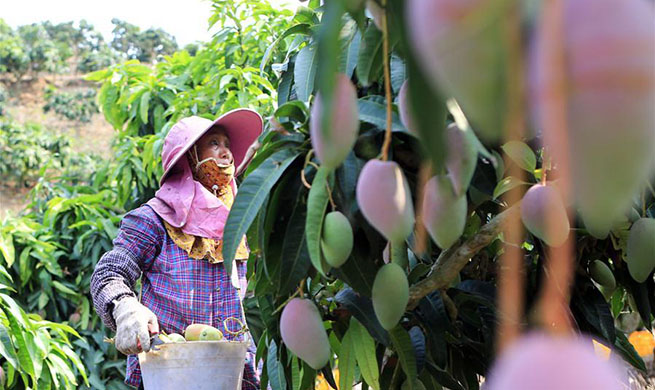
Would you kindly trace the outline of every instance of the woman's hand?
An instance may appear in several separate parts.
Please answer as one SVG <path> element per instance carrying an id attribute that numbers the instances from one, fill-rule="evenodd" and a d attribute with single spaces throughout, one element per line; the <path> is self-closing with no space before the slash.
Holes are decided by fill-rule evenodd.
<path id="1" fill-rule="evenodd" d="M 125 297 L 116 302 L 113 313 L 117 328 L 117 333 L 115 339 L 115 347 L 121 352 L 127 355 L 136 354 L 142 351 L 149 351 L 150 347 L 150 334 L 159 332 L 159 328 L 157 319 L 153 312 L 142 304 L 134 297 Z"/>

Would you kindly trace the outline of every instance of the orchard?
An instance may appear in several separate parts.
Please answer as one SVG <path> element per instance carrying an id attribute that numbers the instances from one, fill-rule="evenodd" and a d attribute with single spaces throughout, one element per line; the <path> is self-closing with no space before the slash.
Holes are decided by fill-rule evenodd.
<path id="1" fill-rule="evenodd" d="M 243 306 L 261 389 L 285 390 L 370 388 L 375 389 L 655 389 L 653 328 L 655 317 L 655 3 L 650 0 L 308 0 L 287 11 L 258 0 L 214 0 L 209 23 L 219 29 L 211 41 L 179 50 L 165 31 L 149 31 L 164 43 L 155 46 L 120 19 L 114 23 L 122 35 L 110 46 L 115 60 L 83 76 L 92 89 L 76 96 L 50 92 L 49 108 L 78 122 L 88 121 L 98 110 L 115 131 L 109 159 L 73 151 L 65 136 L 43 136 L 43 126 L 22 124 L 5 112 L 0 88 L 0 177 L 31 187 L 25 208 L 0 222 L 0 360 L 7 389 L 125 389 L 125 357 L 109 342 L 115 335 L 94 310 L 90 283 L 95 266 L 117 237 L 123 215 L 153 198 L 163 173 L 161 156 L 166 136 L 180 119 L 193 115 L 211 119 L 236 108 L 252 108 L 265 119 L 257 153 L 237 178 L 238 190 L 221 234 L 223 268 L 231 275 L 244 234 L 249 248 Z M 32 69 L 15 44 L 20 35 L 6 30 L 0 18 L 0 70 L 9 72 L 7 89 Z M 165 341 L 223 340 L 224 332 L 212 327 L 193 325 Z"/>

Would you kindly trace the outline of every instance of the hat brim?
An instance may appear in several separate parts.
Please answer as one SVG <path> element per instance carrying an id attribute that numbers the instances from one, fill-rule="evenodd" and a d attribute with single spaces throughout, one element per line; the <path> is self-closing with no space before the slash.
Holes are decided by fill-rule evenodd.
<path id="1" fill-rule="evenodd" d="M 159 182 L 160 187 L 170 172 L 173 171 L 178 162 L 186 153 L 203 135 L 216 126 L 220 126 L 224 128 L 230 141 L 230 151 L 232 152 L 235 167 L 239 167 L 245 156 L 249 147 L 254 143 L 261 134 L 263 130 L 263 120 L 260 114 L 251 109 L 243 108 L 238 108 L 225 113 L 218 117 L 202 131 L 195 136 L 188 140 L 187 144 L 171 163 L 168 168 L 163 174 Z"/>

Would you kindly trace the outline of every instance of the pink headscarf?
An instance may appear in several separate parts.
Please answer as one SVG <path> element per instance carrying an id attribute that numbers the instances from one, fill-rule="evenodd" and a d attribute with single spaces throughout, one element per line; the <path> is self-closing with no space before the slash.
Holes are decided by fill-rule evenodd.
<path id="1" fill-rule="evenodd" d="M 200 183 L 194 179 L 188 162 L 184 155 L 203 134 L 216 125 L 223 125 L 230 140 L 235 166 L 239 165 L 244 158 L 248 148 L 262 132 L 262 120 L 258 113 L 249 109 L 237 109 L 223 115 L 213 121 L 195 116 L 185 118 L 176 123 L 165 138 L 162 154 L 162 162 L 165 170 L 160 183 L 160 188 L 147 203 L 163 219 L 171 225 L 182 229 L 183 233 L 214 239 L 222 239 L 224 228 L 230 209 Z M 229 183 L 235 196 L 237 191 L 234 179 Z"/>

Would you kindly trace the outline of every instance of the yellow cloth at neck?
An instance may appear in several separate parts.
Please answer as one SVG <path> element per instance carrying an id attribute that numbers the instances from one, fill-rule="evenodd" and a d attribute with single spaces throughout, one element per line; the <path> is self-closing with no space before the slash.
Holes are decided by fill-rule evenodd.
<path id="1" fill-rule="evenodd" d="M 208 238 L 191 235 L 183 232 L 181 228 L 177 228 L 164 221 L 165 228 L 172 240 L 192 258 L 197 259 L 206 259 L 211 263 L 218 263 L 223 261 L 222 250 L 223 244 L 223 240 L 216 240 Z M 248 259 L 249 255 L 249 251 L 246 242 L 246 238 L 244 235 L 236 251 L 235 259 L 241 260 Z M 230 188 L 217 197 L 229 208 L 233 205 L 234 196 Z"/>

